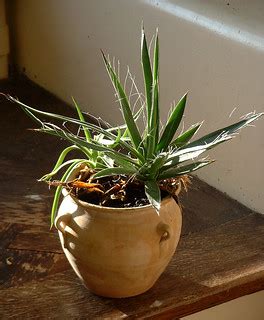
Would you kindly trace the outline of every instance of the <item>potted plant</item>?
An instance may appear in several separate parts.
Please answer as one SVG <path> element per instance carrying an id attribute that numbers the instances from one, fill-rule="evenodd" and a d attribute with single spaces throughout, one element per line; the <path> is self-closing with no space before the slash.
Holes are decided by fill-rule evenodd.
<path id="1" fill-rule="evenodd" d="M 133 111 L 129 98 L 119 78 L 118 72 L 102 52 L 103 59 L 120 104 L 125 124 L 117 127 L 96 125 L 86 121 L 77 103 L 73 100 L 79 118 L 73 118 L 39 110 L 26 105 L 15 98 L 6 96 L 12 101 L 20 105 L 22 109 L 40 125 L 39 131 L 67 140 L 70 144 L 60 155 L 52 171 L 40 179 L 56 187 L 51 216 L 51 224 L 57 227 L 64 252 L 77 275 L 91 291 L 99 295 L 110 297 L 125 297 L 137 295 L 151 288 L 166 267 L 175 251 L 180 236 L 181 226 L 181 210 L 177 196 L 182 188 L 188 181 L 188 174 L 212 163 L 212 160 L 205 159 L 195 160 L 209 149 L 233 138 L 239 130 L 259 118 L 262 114 L 249 114 L 236 123 L 208 134 L 200 138 L 190 142 L 199 129 L 202 123 L 195 124 L 175 138 L 175 134 L 181 122 L 186 103 L 187 94 L 174 106 L 163 129 L 160 128 L 159 105 L 159 45 L 157 32 L 155 37 L 152 62 L 151 62 L 144 30 L 142 30 L 141 47 L 141 59 L 145 88 L 144 99 L 137 91 L 138 97 L 142 104 L 139 110 Z M 65 161 L 66 156 L 73 151 L 78 151 L 82 156 Z M 139 131 L 137 122 L 141 118 L 146 119 L 144 132 Z M 53 180 L 55 175 L 64 171 L 59 180 Z M 43 118 L 51 118 L 53 122 L 44 121 Z M 59 206 L 59 197 L 63 195 L 62 202 Z"/>

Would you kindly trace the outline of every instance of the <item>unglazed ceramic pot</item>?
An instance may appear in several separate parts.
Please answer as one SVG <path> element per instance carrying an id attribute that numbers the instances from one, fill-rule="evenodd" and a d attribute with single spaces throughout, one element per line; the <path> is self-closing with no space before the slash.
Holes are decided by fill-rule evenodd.
<path id="1" fill-rule="evenodd" d="M 61 204 L 55 223 L 58 230 L 62 247 L 66 256 L 77 275 L 92 292 L 101 296 L 117 298 L 137 295 L 146 291 L 152 287 L 166 267 L 174 253 L 179 240 L 182 222 L 181 210 L 173 198 L 167 198 L 162 201 L 159 216 L 151 205 L 135 208 L 112 208 L 93 205 L 72 198 L 64 189 L 64 199 Z"/>

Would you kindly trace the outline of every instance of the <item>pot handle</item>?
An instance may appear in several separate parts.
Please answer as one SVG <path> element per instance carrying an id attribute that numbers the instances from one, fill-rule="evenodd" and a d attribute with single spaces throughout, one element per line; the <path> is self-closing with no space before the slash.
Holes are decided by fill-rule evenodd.
<path id="1" fill-rule="evenodd" d="M 169 239 L 170 237 L 170 227 L 169 225 L 162 222 L 160 222 L 157 227 L 157 230 L 160 235 L 160 243 Z"/>
<path id="2" fill-rule="evenodd" d="M 67 232 L 65 230 L 66 227 L 72 218 L 72 215 L 69 213 L 67 213 L 60 216 L 57 216 L 54 223 L 55 227 L 62 233 L 63 239 L 63 247 L 66 248 L 66 240 Z"/>

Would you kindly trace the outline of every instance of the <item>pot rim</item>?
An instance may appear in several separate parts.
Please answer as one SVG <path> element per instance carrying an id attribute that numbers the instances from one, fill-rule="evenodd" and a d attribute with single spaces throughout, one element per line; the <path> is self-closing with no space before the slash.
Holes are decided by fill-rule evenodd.
<path id="1" fill-rule="evenodd" d="M 66 196 L 72 197 L 71 198 L 76 204 L 81 206 L 86 209 L 90 208 L 99 211 L 105 211 L 108 213 L 112 213 L 112 214 L 116 213 L 120 213 L 123 211 L 129 212 L 130 214 L 137 213 L 140 211 L 145 210 L 143 211 L 155 210 L 155 208 L 150 204 L 142 206 L 134 207 L 127 207 L 123 208 L 113 207 L 106 207 L 94 204 L 93 204 L 80 200 L 74 196 L 68 193 L 68 190 Z M 161 201 L 161 205 L 166 205 L 169 201 L 173 200 L 178 205 L 177 203 L 171 195 L 167 196 Z"/>

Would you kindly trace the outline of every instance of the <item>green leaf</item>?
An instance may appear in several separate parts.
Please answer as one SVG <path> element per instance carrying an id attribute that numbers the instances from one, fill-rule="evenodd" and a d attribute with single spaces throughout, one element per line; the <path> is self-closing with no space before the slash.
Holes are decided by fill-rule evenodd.
<path id="1" fill-rule="evenodd" d="M 204 136 L 188 144 L 186 147 L 191 148 L 189 147 L 204 146 L 209 144 L 211 145 L 210 149 L 216 145 L 232 138 L 234 133 L 250 124 L 252 122 L 256 120 L 261 116 L 264 114 L 264 113 L 258 113 L 260 114 L 255 114 L 249 115 L 242 120 L 229 126 L 223 128 L 215 131 Z"/>
<path id="2" fill-rule="evenodd" d="M 158 85 L 159 84 L 155 83 L 153 89 L 153 106 L 151 116 L 151 122 L 150 126 L 149 131 L 146 138 L 147 158 L 149 159 L 153 158 L 154 155 L 155 157 L 155 150 L 157 146 L 158 140 L 159 124 L 158 126 L 159 120 L 159 112 L 158 99 L 159 101 L 158 92 Z"/>
<path id="3" fill-rule="evenodd" d="M 59 128 L 53 129 L 51 128 L 55 125 L 50 124 L 48 125 L 52 127 L 50 128 L 44 128 L 36 130 L 38 131 L 52 135 L 54 135 L 69 141 L 72 143 L 76 144 L 79 148 L 85 147 L 93 150 L 105 152 L 107 154 L 111 155 L 111 158 L 119 160 L 119 159 L 123 159 L 124 161 L 129 162 L 136 166 L 139 166 L 136 161 L 132 159 L 132 158 L 113 149 L 96 143 L 94 142 L 88 142 L 84 140 L 82 140 L 69 132 L 67 132 Z"/>
<path id="4" fill-rule="evenodd" d="M 81 121 L 73 118 L 57 114 L 42 111 L 31 107 L 10 96 L 8 96 L 9 100 L 20 105 L 20 106 L 26 113 L 31 112 L 29 113 L 33 114 L 32 112 L 45 116 L 62 121 L 84 126 L 93 131 L 104 134 L 107 137 L 113 140 L 114 142 L 116 139 L 116 135 L 104 129 L 99 126 Z M 129 152 L 135 156 L 141 161 L 144 161 L 142 154 L 137 151 L 137 150 L 121 139 L 119 142 L 120 146 L 124 148 Z M 38 118 L 34 115 L 34 120 L 41 125 L 43 125 L 43 122 Z"/>
<path id="5" fill-rule="evenodd" d="M 165 170 L 170 169 L 168 168 L 174 167 L 184 162 L 189 160 L 193 160 L 199 156 L 207 150 L 207 148 L 211 148 L 209 144 L 205 146 L 200 146 L 189 148 L 184 149 L 180 149 L 175 152 L 172 153 L 167 157 L 166 162 L 163 167 L 162 169 Z"/>
<path id="6" fill-rule="evenodd" d="M 213 148 L 219 144 L 225 141 L 232 139 L 232 135 L 223 135 L 221 136 L 220 136 L 216 139 L 204 144 L 200 144 L 194 145 L 191 143 L 187 144 L 183 147 L 179 149 L 177 149 L 169 155 L 164 166 L 164 169 L 169 169 L 167 168 L 173 167 L 181 163 L 189 160 L 193 160 L 199 156 L 206 151 Z"/>
<path id="7" fill-rule="evenodd" d="M 107 128 L 106 131 L 111 132 L 119 130 L 117 129 L 123 130 L 121 129 L 125 129 L 125 130 L 122 137 L 127 136 L 128 134 L 127 126 L 128 125 L 124 124 L 116 127 Z M 143 109 L 143 107 L 142 107 L 135 113 L 137 114 L 133 115 L 135 121 L 137 121 L 142 113 Z"/>
<path id="8" fill-rule="evenodd" d="M 28 109 L 26 105 L 21 102 L 16 98 L 15 98 L 10 95 L 3 94 L 8 100 L 14 103 L 15 103 L 19 104 L 23 111 L 35 122 L 41 126 L 42 126 L 42 121 L 31 112 L 30 108 Z"/>
<path id="9" fill-rule="evenodd" d="M 100 171 L 96 173 L 93 177 L 93 179 L 96 179 L 109 176 L 118 175 L 132 175 L 136 173 L 136 171 L 135 169 L 133 170 L 125 168 L 119 167 L 115 167 L 111 168 L 107 168 Z"/>
<path id="10" fill-rule="evenodd" d="M 102 53 L 103 59 L 110 78 L 116 91 L 118 95 L 123 115 L 125 121 L 127 125 L 131 139 L 135 148 L 138 148 L 139 151 L 142 146 L 141 145 L 141 137 L 133 116 L 127 97 L 121 84 L 117 76 L 109 62 L 106 58 L 103 52 Z"/>
<path id="11" fill-rule="evenodd" d="M 211 160 L 203 160 L 205 161 L 200 161 L 183 166 L 175 168 L 171 168 L 167 170 L 164 171 L 159 175 L 158 180 L 162 180 L 172 178 L 174 178 L 178 176 L 184 175 L 197 170 L 212 163 L 213 162 L 215 162 Z"/>
<path id="12" fill-rule="evenodd" d="M 77 111 L 79 118 L 81 121 L 86 122 L 80 108 L 74 98 L 72 97 L 73 102 Z M 82 126 L 87 142 L 90 142 L 92 139 L 90 132 L 87 128 L 88 127 Z"/>
<path id="13" fill-rule="evenodd" d="M 113 140 L 108 139 L 104 139 L 104 137 L 101 133 L 96 141 L 100 143 L 101 144 L 105 145 L 109 147 L 114 148 L 118 145 L 122 137 L 122 134 L 120 128 L 117 128 L 117 135 L 115 140 L 113 143 Z"/>
<path id="14" fill-rule="evenodd" d="M 142 27 L 141 47 L 141 61 L 143 70 L 143 74 L 145 87 L 146 105 L 147 109 L 147 121 L 148 131 L 149 133 L 150 123 L 151 112 L 152 98 L 152 85 L 153 81 L 152 77 L 152 73 L 149 54 L 147 46 L 147 43 L 145 33 L 143 28 Z"/>
<path id="15" fill-rule="evenodd" d="M 163 169 L 168 169 L 177 165 L 185 161 L 193 160 L 204 152 L 208 150 L 213 148 L 218 145 L 233 138 L 235 133 L 240 129 L 246 126 L 252 122 L 258 119 L 264 113 L 251 115 L 244 119 L 230 126 L 220 129 L 201 138 L 193 142 L 187 144 L 174 152 L 170 154 L 165 164 Z"/>
<path id="16" fill-rule="evenodd" d="M 62 190 L 63 188 L 62 186 L 58 186 L 56 189 L 54 196 L 52 208 L 51 213 L 51 224 L 50 228 L 52 228 L 53 225 L 57 214 L 58 208 Z M 76 160 L 65 172 L 60 181 L 63 182 L 67 181 L 75 169 L 81 164 L 86 162 L 86 160 Z"/>
<path id="17" fill-rule="evenodd" d="M 51 212 L 50 229 L 53 227 L 54 222 L 57 215 L 58 208 L 61 195 L 62 190 L 62 186 L 58 186 L 56 189 L 53 200 L 52 208 Z M 65 181 L 60 180 L 63 182 Z"/>
<path id="18" fill-rule="evenodd" d="M 154 47 L 153 67 L 153 82 L 158 82 L 159 74 L 159 43 L 158 34 L 158 30 L 156 30 L 155 42 Z"/>
<path id="19" fill-rule="evenodd" d="M 145 193 L 151 205 L 155 208 L 157 213 L 159 214 L 160 207 L 161 203 L 161 196 L 159 187 L 157 181 L 153 180 L 148 180 L 146 181 L 145 182 Z"/>
<path id="20" fill-rule="evenodd" d="M 157 151 L 163 150 L 165 151 L 169 145 L 178 128 L 183 116 L 185 108 L 187 96 L 187 92 L 181 99 L 173 110 L 168 120 L 157 147 Z"/>
<path id="21" fill-rule="evenodd" d="M 235 133 L 240 129 L 246 126 L 252 122 L 258 119 L 264 113 L 252 115 L 230 126 L 220 129 L 201 138 L 193 142 L 187 144 L 181 148 L 170 154 L 164 166 L 164 169 L 173 167 L 185 161 L 193 160 L 204 152 L 208 150 L 213 148 L 218 145 L 233 138 Z"/>
<path id="22" fill-rule="evenodd" d="M 158 175 L 160 170 L 161 170 L 164 165 L 164 164 L 167 159 L 168 154 L 164 153 L 162 153 L 157 156 L 156 157 L 150 165 L 146 172 L 149 172 L 148 179 L 150 180 L 154 180 L 156 179 Z"/>
<path id="23" fill-rule="evenodd" d="M 49 134 L 52 135 L 57 136 L 66 140 L 73 143 L 80 148 L 85 147 L 83 148 L 87 148 L 98 151 L 109 151 L 109 149 L 99 144 L 97 144 L 93 142 L 88 142 L 84 140 L 83 140 L 71 133 L 63 130 L 58 127 L 55 129 L 51 127 L 55 127 L 51 124 L 48 124 L 47 127 L 34 130 L 36 131 Z"/>
<path id="24" fill-rule="evenodd" d="M 93 166 L 92 162 L 86 159 L 71 159 L 73 160 L 69 160 L 63 163 L 55 169 L 53 169 L 50 173 L 45 175 L 37 181 L 47 181 L 49 180 L 55 175 L 62 169 L 66 166 L 77 161 L 84 161 L 88 164 L 91 169 Z"/>
<path id="25" fill-rule="evenodd" d="M 99 156 L 99 157 L 101 161 L 99 162 L 102 162 L 104 164 L 104 168 L 101 169 L 112 167 L 114 166 L 115 162 L 113 159 L 104 154 L 102 155 Z"/>
<path id="26" fill-rule="evenodd" d="M 148 155 L 152 156 L 152 154 L 154 154 L 159 137 L 159 124 L 160 120 L 159 113 L 159 46 L 158 35 L 156 32 L 154 51 L 153 66 L 153 70 L 152 101 L 152 105 L 150 123 L 150 130 L 149 134 L 152 136 L 153 134 L 153 145 L 151 149 L 151 153 Z"/>
<path id="27" fill-rule="evenodd" d="M 141 107 L 136 113 L 134 116 L 134 120 L 137 121 L 143 110 L 143 107 Z M 129 136 L 129 132 L 126 125 L 125 124 L 126 128 L 121 138 L 122 139 L 124 139 Z"/>
<path id="28" fill-rule="evenodd" d="M 172 146 L 181 147 L 188 143 L 191 139 L 197 132 L 200 128 L 202 124 L 202 122 L 200 123 L 198 123 L 192 126 L 186 131 L 176 138 L 170 145 Z"/>
<path id="29" fill-rule="evenodd" d="M 109 154 L 111 153 L 106 152 L 105 154 L 112 158 L 114 161 L 116 165 L 123 167 L 129 170 L 135 170 L 135 167 L 137 171 L 140 166 L 137 163 L 133 162 L 133 160 L 132 159 L 128 157 L 129 158 L 124 158 L 123 155 L 117 152 L 113 153 Z"/>
<path id="30" fill-rule="evenodd" d="M 159 61 L 159 51 L 158 34 L 156 33 L 154 49 L 153 66 L 153 72 L 152 95 L 152 100 L 150 116 L 150 124 L 148 129 L 147 142 L 147 158 L 151 158 L 154 156 L 155 152 L 159 139 L 159 124 L 160 120 L 159 113 Z"/>
<path id="31" fill-rule="evenodd" d="M 50 179 L 55 173 L 53 174 L 62 164 L 65 158 L 68 154 L 70 151 L 75 150 L 80 150 L 77 146 L 73 145 L 66 148 L 62 151 L 54 167 L 51 172 L 51 173 L 45 175 L 38 180 L 43 181 L 45 181 Z"/>

